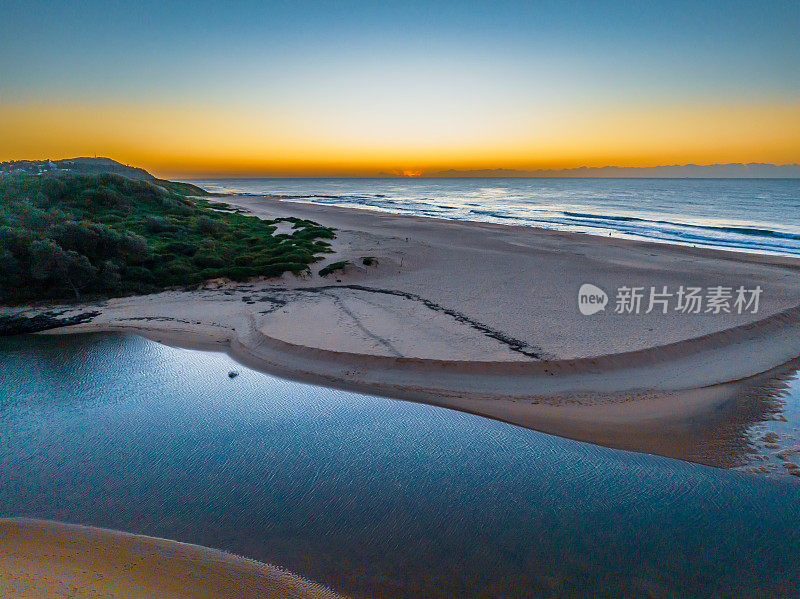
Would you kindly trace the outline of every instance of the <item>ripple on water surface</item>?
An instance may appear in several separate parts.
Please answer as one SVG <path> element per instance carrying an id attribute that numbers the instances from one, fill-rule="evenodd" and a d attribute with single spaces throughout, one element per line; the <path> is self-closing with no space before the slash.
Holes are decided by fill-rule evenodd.
<path id="1" fill-rule="evenodd" d="M 718 596 L 791 596 L 800 585 L 799 483 L 793 476 L 773 479 L 583 444 L 444 409 L 289 382 L 244 368 L 224 355 L 170 348 L 134 337 L 100 336 L 4 339 L 0 359 L 0 514 L 52 518 L 199 543 L 275 563 L 355 597 Z"/>

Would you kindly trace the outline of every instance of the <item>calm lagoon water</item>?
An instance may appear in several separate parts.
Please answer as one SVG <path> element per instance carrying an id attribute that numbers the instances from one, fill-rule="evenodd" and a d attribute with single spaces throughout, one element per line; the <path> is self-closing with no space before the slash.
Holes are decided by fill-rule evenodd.
<path id="1" fill-rule="evenodd" d="M 0 514 L 65 520 L 203 544 L 277 564 L 356 597 L 790 597 L 800 586 L 800 485 L 795 478 L 773 479 L 572 442 L 471 415 L 432 407 L 289 382 L 241 367 L 225 355 L 170 348 L 135 337 L 94 335 L 0 339 Z M 242 374 L 229 380 L 231 368 Z"/>

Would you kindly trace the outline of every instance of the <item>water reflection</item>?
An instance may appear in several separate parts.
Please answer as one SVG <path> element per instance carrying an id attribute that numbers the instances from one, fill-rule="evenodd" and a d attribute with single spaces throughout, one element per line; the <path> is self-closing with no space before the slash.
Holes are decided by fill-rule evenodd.
<path id="1" fill-rule="evenodd" d="M 96 336 L 3 340 L 0 361 L 0 514 L 41 517 L 102 526 L 203 544 L 275 563 L 356 597 L 428 597 L 790 596 L 800 584 L 800 529 L 800 485 L 794 477 L 767 478 L 588 445 L 449 410 L 283 381 L 239 366 L 223 355 L 170 348 L 134 337 Z M 242 373 L 234 380 L 226 376 L 232 367 Z"/>
<path id="2" fill-rule="evenodd" d="M 797 367 L 797 363 L 787 366 L 783 374 L 774 378 L 768 382 L 762 395 L 768 397 L 769 407 L 764 415 L 746 429 L 746 437 L 749 443 L 748 451 L 738 468 L 748 471 L 771 475 L 779 475 L 788 474 L 800 477 L 800 377 L 797 371 L 791 369 Z"/>
<path id="3" fill-rule="evenodd" d="M 792 457 L 799 454 L 800 436 L 798 429 L 800 422 L 800 384 L 798 380 L 799 358 L 760 375 L 735 382 L 696 390 L 648 394 L 660 401 L 681 404 L 701 395 L 715 407 L 693 416 L 671 420 L 667 417 L 660 417 L 657 422 L 644 422 L 620 424 L 605 430 L 595 426 L 581 440 L 602 444 L 611 447 L 656 454 L 702 464 L 774 476 L 791 475 L 800 476 L 800 472 L 793 467 Z"/>

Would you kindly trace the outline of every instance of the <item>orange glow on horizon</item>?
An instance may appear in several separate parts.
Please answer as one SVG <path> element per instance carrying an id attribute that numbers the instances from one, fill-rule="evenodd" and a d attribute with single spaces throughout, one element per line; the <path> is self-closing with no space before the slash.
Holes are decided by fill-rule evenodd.
<path id="1" fill-rule="evenodd" d="M 600 107 L 571 106 L 500 118 L 490 124 L 469 120 L 441 123 L 436 118 L 417 120 L 405 132 L 398 121 L 382 121 L 378 114 L 367 128 L 338 115 L 310 123 L 306 114 L 276 113 L 254 108 L 236 110 L 202 106 L 176 107 L 159 105 L 0 103 L 1 160 L 55 158 L 101 155 L 147 169 L 160 176 L 187 178 L 209 176 L 367 176 L 391 174 L 413 177 L 449 169 L 557 169 L 584 166 L 653 166 L 665 164 L 755 162 L 783 164 L 800 162 L 800 102 L 716 105 Z"/>

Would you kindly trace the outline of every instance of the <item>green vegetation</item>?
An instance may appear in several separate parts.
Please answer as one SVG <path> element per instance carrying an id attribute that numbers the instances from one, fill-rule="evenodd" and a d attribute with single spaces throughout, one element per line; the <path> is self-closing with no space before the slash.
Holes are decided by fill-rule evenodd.
<path id="1" fill-rule="evenodd" d="M 169 180 L 153 179 L 150 182 L 163 188 L 172 193 L 185 196 L 203 196 L 212 195 L 205 190 L 199 187 L 189 183 L 168 181 Z"/>
<path id="2" fill-rule="evenodd" d="M 235 212 L 239 210 L 238 209 L 226 203 L 220 202 L 209 202 L 206 206 L 214 210 L 231 211 Z"/>
<path id="3" fill-rule="evenodd" d="M 301 273 L 331 248 L 325 240 L 334 238 L 334 231 L 310 221 L 293 218 L 268 221 L 228 211 L 201 198 L 186 197 L 199 194 L 195 186 L 159 181 L 132 180 L 116 174 L 92 175 L 58 174 L 54 175 L 8 175 L 0 178 L 0 303 L 18 303 L 32 300 L 90 296 L 114 296 L 154 292 L 167 287 L 195 285 L 212 278 L 242 280 L 259 276 L 277 276 L 285 272 Z M 275 235 L 277 222 L 292 222 L 292 232 Z"/>
<path id="4" fill-rule="evenodd" d="M 341 270 L 351 262 L 347 261 L 338 261 L 330 264 L 326 266 L 319 271 L 319 276 L 326 276 L 338 270 Z"/>
<path id="5" fill-rule="evenodd" d="M 366 257 L 362 257 L 362 264 L 366 266 L 370 266 L 377 265 L 377 261 L 376 258 L 369 256 L 364 256 Z"/>

